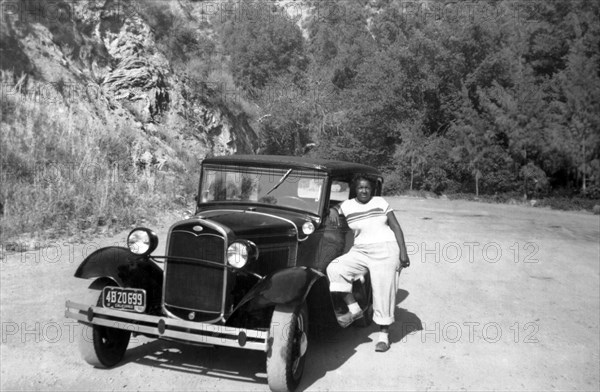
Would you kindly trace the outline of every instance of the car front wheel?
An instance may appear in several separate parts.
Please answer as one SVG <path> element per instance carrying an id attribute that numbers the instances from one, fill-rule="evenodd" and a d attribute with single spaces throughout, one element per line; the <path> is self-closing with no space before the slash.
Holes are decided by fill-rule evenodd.
<path id="1" fill-rule="evenodd" d="M 293 391 L 299 383 L 303 373 L 308 342 L 308 314 L 306 305 L 301 306 L 296 308 L 292 308 L 280 305 L 275 308 L 271 321 L 269 343 L 270 347 L 267 353 L 267 359 L 266 363 L 268 383 L 271 391 Z"/>
<path id="2" fill-rule="evenodd" d="M 83 324 L 82 334 L 78 334 L 78 344 L 80 352 L 84 360 L 91 365 L 100 368 L 108 368 L 116 365 L 121 361 L 126 351 L 130 338 L 130 331 L 96 325 L 91 325 Z M 87 296 L 87 303 L 93 303 L 102 306 L 102 290 L 90 289 Z"/>

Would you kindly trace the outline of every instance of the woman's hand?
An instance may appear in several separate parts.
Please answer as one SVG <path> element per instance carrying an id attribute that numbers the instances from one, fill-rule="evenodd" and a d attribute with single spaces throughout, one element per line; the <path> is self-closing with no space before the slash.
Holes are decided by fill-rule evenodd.
<path id="1" fill-rule="evenodd" d="M 402 268 L 408 268 L 410 265 L 410 260 L 408 256 L 407 256 L 404 258 L 400 257 L 400 264 Z"/>
<path id="2" fill-rule="evenodd" d="M 338 210 L 332 207 L 329 211 L 328 222 L 330 224 L 334 226 L 339 226 L 340 218 L 339 220 L 339 215 Z"/>

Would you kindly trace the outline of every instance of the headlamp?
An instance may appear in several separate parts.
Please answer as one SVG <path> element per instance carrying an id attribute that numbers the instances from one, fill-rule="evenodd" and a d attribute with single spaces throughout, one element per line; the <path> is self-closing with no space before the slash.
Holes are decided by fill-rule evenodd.
<path id="1" fill-rule="evenodd" d="M 307 222 L 305 222 L 302 226 L 302 230 L 305 235 L 309 235 L 313 233 L 315 231 L 315 227 L 313 223 L 309 221 Z"/>
<path id="2" fill-rule="evenodd" d="M 243 268 L 248 262 L 250 260 L 258 256 L 258 251 L 256 245 L 250 241 L 245 240 L 243 241 L 236 241 L 230 244 L 227 250 L 227 260 L 228 264 L 235 268 Z"/>
<path id="3" fill-rule="evenodd" d="M 156 234 L 151 230 L 146 228 L 134 228 L 129 234 L 127 240 L 127 244 L 130 251 L 135 254 L 140 255 L 148 255 L 157 248 L 158 242 L 158 238 Z"/>

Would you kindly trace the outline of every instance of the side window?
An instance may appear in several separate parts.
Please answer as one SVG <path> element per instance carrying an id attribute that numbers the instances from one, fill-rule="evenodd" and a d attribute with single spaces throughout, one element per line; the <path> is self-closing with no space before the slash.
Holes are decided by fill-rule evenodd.
<path id="1" fill-rule="evenodd" d="M 340 202 L 348 199 L 350 194 L 350 184 L 346 181 L 342 181 L 334 180 L 332 182 L 330 196 L 330 202 Z"/>

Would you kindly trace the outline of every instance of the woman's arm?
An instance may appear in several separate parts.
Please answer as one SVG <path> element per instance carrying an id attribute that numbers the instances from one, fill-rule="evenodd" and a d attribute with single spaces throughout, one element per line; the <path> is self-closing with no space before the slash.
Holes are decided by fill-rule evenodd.
<path id="1" fill-rule="evenodd" d="M 400 260 L 402 267 L 406 268 L 410 265 L 410 261 L 407 253 L 406 246 L 402 230 L 399 223 L 394 215 L 393 211 L 387 212 L 388 224 L 394 233 L 399 247 L 400 253 Z"/>
<path id="2" fill-rule="evenodd" d="M 339 205 L 334 205 L 336 206 L 331 207 L 329 211 L 328 221 L 331 225 L 335 226 L 339 226 L 340 222 L 339 218 L 342 214 L 341 209 Z"/>

